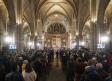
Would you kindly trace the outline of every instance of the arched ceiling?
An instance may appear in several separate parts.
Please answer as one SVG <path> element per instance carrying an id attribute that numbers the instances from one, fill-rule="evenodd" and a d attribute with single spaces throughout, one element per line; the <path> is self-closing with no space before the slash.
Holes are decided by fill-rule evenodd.
<path id="1" fill-rule="evenodd" d="M 5 25 L 6 21 L 8 18 L 7 19 L 8 13 L 6 7 L 2 1 L 3 0 L 0 0 L 0 13 L 2 16 L 2 18 Z"/>
<path id="2" fill-rule="evenodd" d="M 53 15 L 51 13 L 57 12 L 54 14 L 60 14 L 58 12 L 62 13 L 63 15 L 70 19 L 72 19 L 72 16 L 74 12 L 75 14 L 75 18 L 77 14 L 77 9 L 76 4 L 78 4 L 78 1 L 76 0 L 35 0 L 35 4 L 36 14 L 37 15 L 36 18 L 39 18 L 38 15 L 39 17 L 38 13 L 42 14 L 41 15 L 42 22 L 43 21 L 45 21 L 47 16 L 49 16 L 50 14 Z"/>
<path id="3" fill-rule="evenodd" d="M 106 13 L 107 25 L 109 26 L 110 23 L 112 19 L 112 0 L 111 1 L 107 8 Z"/>

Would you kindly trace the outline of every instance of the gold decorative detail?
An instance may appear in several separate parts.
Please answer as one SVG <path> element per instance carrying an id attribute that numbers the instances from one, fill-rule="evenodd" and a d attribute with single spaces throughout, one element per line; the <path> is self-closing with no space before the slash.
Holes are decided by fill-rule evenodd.
<path id="1" fill-rule="evenodd" d="M 48 33 L 51 34 L 62 34 L 66 32 L 66 28 L 61 24 L 59 23 L 55 23 L 51 25 L 50 25 L 47 30 Z"/>

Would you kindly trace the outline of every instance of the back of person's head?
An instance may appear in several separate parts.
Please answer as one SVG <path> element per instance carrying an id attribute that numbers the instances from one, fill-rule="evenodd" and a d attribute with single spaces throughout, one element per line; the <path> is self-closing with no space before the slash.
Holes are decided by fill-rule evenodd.
<path id="1" fill-rule="evenodd" d="M 27 64 L 28 62 L 28 60 L 25 60 L 24 59 L 23 64 Z"/>
<path id="2" fill-rule="evenodd" d="M 90 66 L 86 66 L 85 68 L 85 72 L 89 72 L 90 70 Z"/>
<path id="3" fill-rule="evenodd" d="M 104 66 L 100 63 L 97 63 L 96 66 L 97 69 L 102 69 L 103 67 Z"/>
<path id="4" fill-rule="evenodd" d="M 89 66 L 94 65 L 94 61 L 91 59 L 89 59 L 87 65 Z"/>
<path id="5" fill-rule="evenodd" d="M 81 57 L 80 58 L 79 56 L 78 61 L 81 62 Z"/>
<path id="6" fill-rule="evenodd" d="M 19 57 L 19 60 L 23 60 L 23 58 L 21 57 Z"/>
<path id="7" fill-rule="evenodd" d="M 25 72 L 29 73 L 32 72 L 33 68 L 32 70 L 32 66 L 31 63 L 27 63 L 25 68 Z"/>
<path id="8" fill-rule="evenodd" d="M 31 58 L 28 58 L 28 62 L 31 63 L 32 62 Z"/>
<path id="9" fill-rule="evenodd" d="M 17 63 L 15 61 L 11 66 L 11 70 L 14 71 L 18 70 L 17 69 Z"/>
<path id="10" fill-rule="evenodd" d="M 38 57 L 35 59 L 38 61 L 40 61 L 40 58 Z"/>
<path id="11" fill-rule="evenodd" d="M 12 58 L 11 57 L 10 62 L 14 62 L 14 58 Z"/>
<path id="12" fill-rule="evenodd" d="M 69 58 L 72 60 L 74 60 L 74 57 L 72 56 Z"/>
<path id="13" fill-rule="evenodd" d="M 99 61 L 103 61 L 101 60 L 103 59 L 100 55 L 99 60 Z"/>
<path id="14" fill-rule="evenodd" d="M 98 74 L 95 66 L 93 64 L 92 66 L 91 64 L 90 69 L 91 74 Z"/>
<path id="15" fill-rule="evenodd" d="M 96 61 L 96 58 L 94 57 L 91 59 L 94 61 Z"/>

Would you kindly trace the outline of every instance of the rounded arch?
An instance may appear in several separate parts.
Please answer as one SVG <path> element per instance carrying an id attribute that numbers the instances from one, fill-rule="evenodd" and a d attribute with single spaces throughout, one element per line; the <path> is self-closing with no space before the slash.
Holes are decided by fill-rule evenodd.
<path id="1" fill-rule="evenodd" d="M 4 3 L 9 14 L 10 25 L 16 25 L 16 18 L 15 13 L 14 4 L 13 0 L 3 0 Z"/>
<path id="2" fill-rule="evenodd" d="M 31 31 L 31 35 L 34 35 L 34 26 L 33 22 L 34 24 L 33 17 L 30 7 L 28 7 L 30 6 L 26 7 L 23 13 L 24 13 L 24 16 L 28 23 Z"/>
<path id="3" fill-rule="evenodd" d="M 104 21 L 104 17 L 106 9 L 110 1 L 111 0 L 100 0 L 99 7 L 98 6 L 98 11 L 97 16 L 98 14 L 97 19 L 97 23 L 103 23 Z"/>
<path id="4" fill-rule="evenodd" d="M 41 3 L 41 4 L 36 6 L 36 19 L 38 19 L 38 14 L 43 6 L 49 1 L 45 0 Z M 77 10 L 76 5 L 72 4 L 69 0 L 68 0 L 64 1 L 64 2 L 68 3 L 75 13 L 75 17 L 76 19 L 78 14 Z"/>
<path id="5" fill-rule="evenodd" d="M 48 18 L 52 15 L 54 14 L 58 14 L 63 15 L 68 21 L 70 25 L 70 19 L 64 14 L 58 11 L 56 11 L 52 13 L 45 17 L 46 18 L 42 21 L 45 22 L 47 18 Z"/>

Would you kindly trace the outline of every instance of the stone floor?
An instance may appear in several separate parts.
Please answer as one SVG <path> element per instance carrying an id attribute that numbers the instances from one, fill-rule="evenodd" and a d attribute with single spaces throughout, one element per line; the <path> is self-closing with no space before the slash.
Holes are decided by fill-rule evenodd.
<path id="1" fill-rule="evenodd" d="M 53 57 L 55 58 L 53 59 L 52 60 L 48 67 L 47 68 L 45 73 L 44 76 L 43 75 L 40 79 L 40 81 L 66 81 L 66 69 L 63 65 L 60 58 Z"/>

